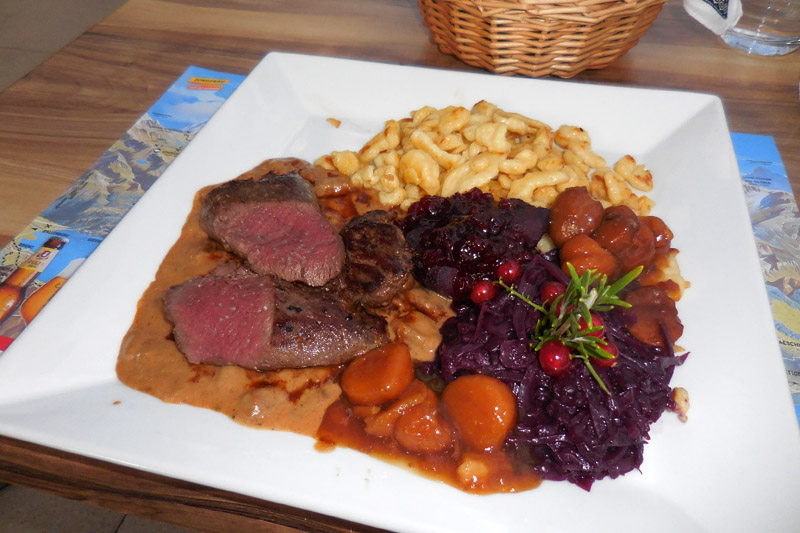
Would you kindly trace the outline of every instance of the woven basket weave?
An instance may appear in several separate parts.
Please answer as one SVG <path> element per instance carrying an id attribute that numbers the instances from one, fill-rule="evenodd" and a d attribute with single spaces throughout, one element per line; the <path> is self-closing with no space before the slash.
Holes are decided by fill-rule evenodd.
<path id="1" fill-rule="evenodd" d="M 441 51 L 455 56 L 465 63 L 499 74 L 516 74 L 534 77 L 553 75 L 565 78 L 571 77 L 584 70 L 604 68 L 635 45 L 652 24 L 666 0 L 586 0 L 576 1 L 540 0 L 418 0 L 424 22 Z"/>

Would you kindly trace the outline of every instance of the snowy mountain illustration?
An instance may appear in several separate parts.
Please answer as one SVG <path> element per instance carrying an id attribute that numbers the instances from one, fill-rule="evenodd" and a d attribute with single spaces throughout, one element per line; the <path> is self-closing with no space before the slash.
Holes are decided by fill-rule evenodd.
<path id="1" fill-rule="evenodd" d="M 66 193 L 44 211 L 42 216 L 59 224 L 81 230 L 88 235 L 105 236 L 160 175 L 189 142 L 204 123 L 192 124 L 193 129 L 178 131 L 166 128 L 150 115 L 145 114 L 88 170 L 70 186 Z"/>
<path id="2" fill-rule="evenodd" d="M 744 191 L 763 272 L 774 307 L 776 302 L 783 301 L 788 306 L 782 309 L 787 310 L 800 304 L 800 213 L 791 192 L 769 190 L 756 185 L 762 183 L 766 185 L 772 183 L 768 170 L 758 167 L 750 174 L 745 176 Z M 793 339 L 798 335 L 788 324 L 782 324 L 782 320 L 794 321 L 790 316 L 780 317 L 776 315 L 776 323 L 782 337 Z"/>
<path id="3" fill-rule="evenodd" d="M 748 174 L 744 188 L 747 204 L 753 226 L 754 234 L 760 250 L 769 250 L 772 257 L 769 262 L 776 269 L 781 265 L 791 265 L 796 269 L 800 269 L 798 262 L 800 255 L 800 215 L 793 196 L 790 192 L 768 190 L 752 184 L 762 180 L 750 180 Z M 759 178 L 769 171 L 758 166 L 751 174 Z"/>

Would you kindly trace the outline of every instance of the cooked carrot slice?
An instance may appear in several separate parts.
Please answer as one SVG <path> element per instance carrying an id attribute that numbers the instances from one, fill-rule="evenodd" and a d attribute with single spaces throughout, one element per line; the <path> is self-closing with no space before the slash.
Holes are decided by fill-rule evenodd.
<path id="1" fill-rule="evenodd" d="M 515 396 L 509 387 L 498 379 L 483 375 L 476 374 L 459 377 L 446 386 L 442 395 L 442 401 L 450 418 L 454 423 L 459 432 L 463 443 L 475 449 L 485 449 L 500 446 L 516 423 L 517 413 Z"/>
<path id="2" fill-rule="evenodd" d="M 398 398 L 412 382 L 414 373 L 412 360 L 408 349 L 404 343 L 392 343 L 372 350 L 358 357 L 351 362 L 342 374 L 341 383 L 343 392 L 352 403 L 363 405 L 380 405 Z"/>

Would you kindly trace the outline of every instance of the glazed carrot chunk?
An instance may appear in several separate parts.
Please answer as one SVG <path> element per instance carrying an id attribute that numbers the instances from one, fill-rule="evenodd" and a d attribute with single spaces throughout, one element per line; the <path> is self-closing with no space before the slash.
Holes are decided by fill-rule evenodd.
<path id="1" fill-rule="evenodd" d="M 413 380 L 413 363 L 408 349 L 405 344 L 393 343 L 372 350 L 358 357 L 352 361 L 342 374 L 341 383 L 343 392 L 352 403 L 363 405 L 380 405 L 398 398 Z"/>
<path id="2" fill-rule="evenodd" d="M 463 443 L 475 449 L 484 449 L 500 446 L 516 423 L 517 413 L 516 400 L 510 388 L 500 380 L 487 376 L 476 374 L 459 377 L 445 387 L 441 398 L 447 412 L 460 434 Z"/>
<path id="3" fill-rule="evenodd" d="M 423 405 L 430 407 L 434 407 L 438 404 L 438 399 L 434 392 L 429 388 L 420 380 L 414 380 L 404 392 L 394 401 L 376 414 L 364 417 L 364 432 L 369 435 L 387 437 L 392 435 L 397 419 L 408 411 L 414 406 Z"/>
<path id="4" fill-rule="evenodd" d="M 564 244 L 560 251 L 560 257 L 563 270 L 568 273 L 567 262 L 572 264 L 579 276 L 583 274 L 586 270 L 594 270 L 613 278 L 619 269 L 619 261 L 612 253 L 605 249 L 596 241 L 590 236 L 583 234 L 579 234 L 572 238 Z"/>
<path id="5" fill-rule="evenodd" d="M 452 448 L 454 440 L 454 433 L 450 425 L 438 412 L 434 407 L 423 405 L 416 405 L 398 419 L 394 428 L 394 435 L 397 441 L 402 447 L 411 452 L 425 454 L 446 452 Z"/>

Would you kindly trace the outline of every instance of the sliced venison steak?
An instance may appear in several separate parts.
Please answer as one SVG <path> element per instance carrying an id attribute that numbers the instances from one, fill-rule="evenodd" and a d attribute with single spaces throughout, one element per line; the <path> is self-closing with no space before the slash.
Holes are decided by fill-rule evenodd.
<path id="1" fill-rule="evenodd" d="M 189 362 L 219 365 L 235 365 L 258 370 L 307 367 L 342 363 L 388 341 L 384 320 L 361 310 L 348 309 L 324 290 L 257 275 L 243 275 L 231 277 L 209 275 L 188 281 L 167 291 L 164 298 L 166 316 L 173 325 L 173 334 L 176 344 Z"/>
<path id="2" fill-rule="evenodd" d="M 299 281 L 314 286 L 322 286 L 341 272 L 345 258 L 344 246 L 338 233 L 321 213 L 311 185 L 296 172 L 286 174 L 269 174 L 257 179 L 240 179 L 227 182 L 211 190 L 205 199 L 200 217 L 201 227 L 213 238 L 244 259 L 252 270 L 263 275 L 272 275 L 288 281 Z"/>
<path id="3" fill-rule="evenodd" d="M 231 364 L 253 369 L 261 362 L 264 353 L 269 347 L 275 315 L 274 285 L 271 278 L 256 276 L 225 277 L 210 275 L 193 279 L 171 288 L 164 295 L 164 306 L 166 318 L 173 324 L 173 337 L 178 347 L 190 363 L 205 363 L 217 365 Z"/>
<path id="4" fill-rule="evenodd" d="M 269 357 L 269 368 L 291 367 L 295 368 L 342 363 L 381 345 L 386 344 L 389 340 L 384 319 L 358 308 L 345 306 L 337 296 L 324 290 L 276 280 L 275 301 L 275 319 L 272 329 L 272 338 Z"/>
<path id="5" fill-rule="evenodd" d="M 345 244 L 346 256 L 346 264 L 340 283 L 342 294 L 345 299 L 362 303 L 367 306 L 379 306 L 388 303 L 403 287 L 409 279 L 412 263 L 411 251 L 400 228 L 393 224 L 397 214 L 382 210 L 373 210 L 354 218 L 346 224 L 340 233 Z"/>

